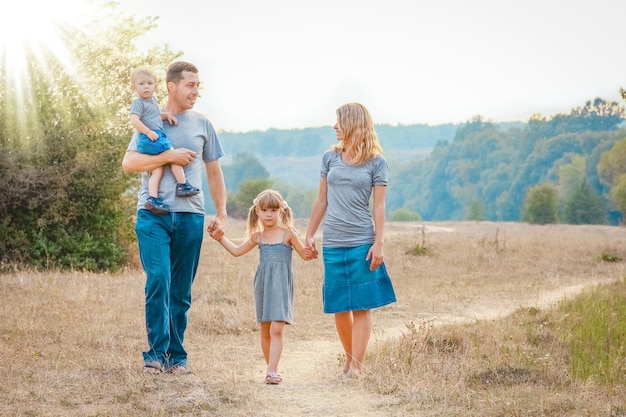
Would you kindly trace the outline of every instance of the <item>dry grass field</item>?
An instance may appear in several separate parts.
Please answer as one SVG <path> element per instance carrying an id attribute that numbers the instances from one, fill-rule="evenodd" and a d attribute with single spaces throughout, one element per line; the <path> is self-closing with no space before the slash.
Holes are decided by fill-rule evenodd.
<path id="1" fill-rule="evenodd" d="M 626 416 L 626 387 L 572 378 L 564 343 L 547 330 L 561 322 L 554 310 L 559 301 L 612 282 L 623 282 L 626 275 L 625 262 L 605 262 L 601 255 L 610 253 L 626 260 L 626 231 L 623 227 L 554 225 L 538 226 L 514 223 L 460 222 L 387 224 L 385 258 L 397 292 L 398 303 L 373 311 L 374 331 L 362 379 L 340 380 L 341 349 L 331 316 L 321 313 L 322 261 L 303 262 L 295 255 L 296 305 L 294 325 L 286 328 L 285 345 L 280 367 L 284 382 L 276 387 L 263 384 L 265 369 L 253 307 L 252 282 L 259 251 L 235 259 L 207 236 L 196 281 L 185 342 L 194 376 L 145 375 L 140 372 L 146 341 L 143 319 L 143 271 L 133 269 L 121 274 L 34 272 L 0 276 L 3 299 L 0 305 L 0 351 L 1 357 L 0 416 L 336 416 L 347 417 L 400 416 Z M 244 222 L 231 220 L 226 234 L 233 239 L 243 235 Z M 299 222 L 298 228 L 303 234 L 307 224 Z"/>

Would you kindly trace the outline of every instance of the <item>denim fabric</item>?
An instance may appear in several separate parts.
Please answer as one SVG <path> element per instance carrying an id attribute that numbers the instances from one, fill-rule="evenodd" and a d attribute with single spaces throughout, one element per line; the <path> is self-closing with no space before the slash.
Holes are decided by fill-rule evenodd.
<path id="1" fill-rule="evenodd" d="M 154 141 L 153 141 L 146 135 L 140 132 L 138 141 L 137 146 L 139 152 L 145 154 L 156 155 L 168 150 L 172 147 L 169 140 L 165 134 L 165 132 L 161 130 L 153 130 L 158 134 L 158 138 Z"/>
<path id="2" fill-rule="evenodd" d="M 171 212 L 166 215 L 156 215 L 147 210 L 138 210 L 135 230 L 138 238 L 140 259 L 147 276 L 145 291 L 145 317 L 149 349 L 143 353 L 144 362 L 157 361 L 167 367 L 187 364 L 187 354 L 183 347 L 184 335 L 187 324 L 188 311 L 191 305 L 191 288 L 197 269 L 204 231 L 204 215 L 195 213 L 183 213 Z"/>
<path id="3" fill-rule="evenodd" d="M 396 298 L 393 286 L 384 263 L 374 271 L 370 271 L 370 261 L 366 261 L 367 254 L 372 245 L 368 244 L 350 248 L 323 247 L 324 278 L 323 289 L 323 299 L 324 313 L 334 313 L 374 309 L 395 302 Z"/>

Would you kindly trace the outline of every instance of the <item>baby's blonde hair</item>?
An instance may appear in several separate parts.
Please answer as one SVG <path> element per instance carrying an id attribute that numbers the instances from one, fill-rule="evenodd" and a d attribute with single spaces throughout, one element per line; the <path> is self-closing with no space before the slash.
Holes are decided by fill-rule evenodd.
<path id="1" fill-rule="evenodd" d="M 158 81 L 156 73 L 151 67 L 146 66 L 142 66 L 132 70 L 131 73 L 130 79 L 131 85 L 134 85 L 138 78 L 142 75 L 147 76 L 153 78 L 153 79 L 155 83 Z"/>
<path id="2" fill-rule="evenodd" d="M 255 234 L 263 231 L 263 226 L 258 216 L 256 209 L 257 207 L 263 209 L 279 209 L 280 214 L 279 219 L 279 226 L 283 228 L 288 229 L 295 233 L 293 214 L 287 203 L 279 192 L 271 189 L 266 189 L 258 194 L 249 210 L 246 232 L 246 237 L 250 238 Z"/>

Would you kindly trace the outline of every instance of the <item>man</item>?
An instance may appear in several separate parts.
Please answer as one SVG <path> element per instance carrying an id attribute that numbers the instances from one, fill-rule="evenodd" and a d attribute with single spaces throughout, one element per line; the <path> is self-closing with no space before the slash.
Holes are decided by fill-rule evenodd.
<path id="1" fill-rule="evenodd" d="M 203 162 L 206 169 L 210 193 L 216 209 L 216 216 L 208 223 L 208 230 L 221 235 L 227 218 L 225 184 L 219 160 L 224 154 L 214 128 L 207 118 L 192 109 L 199 94 L 199 82 L 198 69 L 191 63 L 178 61 L 170 65 L 166 74 L 168 97 L 164 112 L 175 116 L 178 121 L 176 125 L 165 123 L 165 132 L 174 147 L 157 155 L 140 154 L 137 150 L 137 131 L 133 135 L 122 163 L 123 170 L 128 173 L 143 172 L 138 198 L 137 220 L 135 229 L 138 240 L 140 258 L 147 277 L 145 289 L 145 317 L 149 348 L 143 353 L 144 363 L 143 371 L 152 374 L 167 372 L 178 374 L 188 374 L 187 353 L 183 347 L 188 311 L 191 305 L 191 289 L 198 265 L 204 229 L 204 197 L 202 193 L 191 197 L 179 198 L 175 196 L 176 182 L 168 164 L 182 165 L 190 182 L 200 185 Z M 153 213 L 143 206 L 149 197 L 148 182 L 151 170 L 166 165 L 158 194 L 170 208 L 169 213 L 161 215 Z"/>

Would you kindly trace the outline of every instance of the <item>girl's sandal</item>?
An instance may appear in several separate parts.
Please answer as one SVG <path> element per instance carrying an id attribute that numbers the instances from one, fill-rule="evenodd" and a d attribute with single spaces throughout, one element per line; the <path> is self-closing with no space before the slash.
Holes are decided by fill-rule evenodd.
<path id="1" fill-rule="evenodd" d="M 281 383 L 282 379 L 279 374 L 272 372 L 268 372 L 266 376 L 265 383 L 269 385 L 276 385 Z"/>

